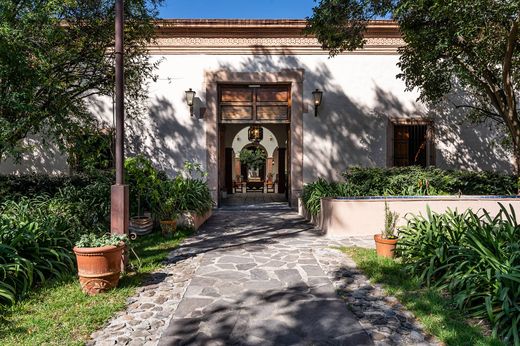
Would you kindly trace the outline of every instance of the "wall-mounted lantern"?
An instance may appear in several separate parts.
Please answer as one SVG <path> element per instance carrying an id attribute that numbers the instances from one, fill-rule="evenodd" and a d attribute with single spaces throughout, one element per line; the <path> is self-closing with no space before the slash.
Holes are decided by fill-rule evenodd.
<path id="1" fill-rule="evenodd" d="M 318 115 L 318 108 L 321 104 L 322 101 L 323 91 L 316 89 L 316 90 L 312 92 L 313 97 L 314 101 L 315 117 L 319 116 Z"/>
<path id="2" fill-rule="evenodd" d="M 253 125 L 249 127 L 248 132 L 248 140 L 255 143 L 259 143 L 263 138 L 263 129 L 261 126 L 257 125 Z"/>
<path id="3" fill-rule="evenodd" d="M 191 88 L 189 90 L 185 91 L 186 96 L 186 100 L 187 104 L 190 108 L 190 116 L 193 116 L 193 109 L 194 99 L 196 94 L 195 90 L 194 92 Z"/>

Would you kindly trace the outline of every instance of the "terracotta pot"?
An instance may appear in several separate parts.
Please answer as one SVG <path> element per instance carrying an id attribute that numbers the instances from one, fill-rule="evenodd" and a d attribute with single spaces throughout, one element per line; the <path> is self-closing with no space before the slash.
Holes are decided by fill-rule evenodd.
<path id="1" fill-rule="evenodd" d="M 380 234 L 377 234 L 373 236 L 376 244 L 376 252 L 378 256 L 386 257 L 388 258 L 392 258 L 394 257 L 394 253 L 398 239 L 386 239 L 382 238 Z"/>
<path id="2" fill-rule="evenodd" d="M 82 248 L 74 247 L 73 251 L 76 255 L 79 279 L 83 292 L 90 295 L 95 295 L 109 290 L 117 286 L 121 272 L 122 252 L 125 246 L 108 246 L 92 248 Z"/>
<path id="3" fill-rule="evenodd" d="M 163 236 L 173 235 L 175 233 L 176 229 L 177 221 L 175 220 L 162 220 L 161 222 L 160 220 L 160 224 Z"/>

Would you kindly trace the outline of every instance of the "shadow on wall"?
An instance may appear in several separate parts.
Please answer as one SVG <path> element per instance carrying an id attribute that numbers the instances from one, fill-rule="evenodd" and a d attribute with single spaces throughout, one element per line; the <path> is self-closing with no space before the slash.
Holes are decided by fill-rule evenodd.
<path id="1" fill-rule="evenodd" d="M 204 120 L 194 116 L 190 118 L 181 117 L 177 117 L 173 104 L 169 100 L 164 97 L 156 97 L 151 100 L 147 119 L 137 120 L 127 127 L 127 154 L 131 156 L 139 154 L 143 154 L 148 157 L 161 169 L 171 176 L 175 175 L 183 166 L 186 160 L 196 161 L 205 165 L 206 152 L 205 154 Z"/>
<path id="2" fill-rule="evenodd" d="M 45 144 L 41 139 L 36 136 L 25 139 L 25 143 L 33 149 L 23 154 L 19 163 L 10 158 L 0 162 L 0 174 L 20 174 L 41 173 L 45 173 L 50 175 L 67 174 L 69 170 L 67 162 L 67 155 L 60 152 L 59 148 L 51 144 Z"/>
<path id="3" fill-rule="evenodd" d="M 340 179 L 339 173 L 352 165 L 367 166 L 384 166 L 386 162 L 386 117 L 389 112 L 377 112 L 357 103 L 348 96 L 340 85 L 334 83 L 335 77 L 325 63 L 319 62 L 314 66 L 307 65 L 294 56 L 277 56 L 262 55 L 248 58 L 238 66 L 232 66 L 228 64 L 221 64 L 220 69 L 235 72 L 277 72 L 284 69 L 304 69 L 304 162 L 304 182 L 309 182 L 321 177 L 331 180 Z M 324 91 L 323 102 L 318 111 L 318 117 L 314 117 L 314 108 L 312 104 L 312 92 L 316 87 Z"/>
<path id="4" fill-rule="evenodd" d="M 486 170 L 514 172 L 514 165 L 511 159 L 513 154 L 501 144 L 506 130 L 497 124 L 493 124 L 490 120 L 479 124 L 472 123 L 468 118 L 468 108 L 456 108 L 456 105 L 471 104 L 469 97 L 460 93 L 455 95 L 451 95 L 430 108 L 436 127 L 436 151 L 438 166 L 442 168 L 476 170 Z"/>
<path id="5" fill-rule="evenodd" d="M 477 170 L 511 170 L 510 155 L 498 144 L 496 133 L 483 125 L 477 125 L 464 122 L 465 110 L 455 108 L 451 103 L 443 102 L 428 110 L 422 103 L 416 102 L 411 105 L 402 101 L 393 91 L 384 89 L 378 85 L 377 81 L 373 81 L 375 98 L 372 106 L 358 103 L 346 94 L 341 85 L 335 82 L 335 77 L 325 62 L 318 61 L 315 66 L 309 66 L 294 56 L 273 56 L 266 54 L 246 58 L 238 67 L 221 62 L 219 69 L 234 72 L 277 72 L 284 69 L 304 69 L 304 182 L 309 182 L 321 177 L 331 180 L 340 179 L 339 173 L 351 166 L 387 166 L 387 134 L 388 118 L 399 117 L 414 117 L 427 116 L 434 120 L 436 145 L 436 165 L 442 168 Z M 323 101 L 315 119 L 311 92 L 316 88 L 323 90 Z"/>

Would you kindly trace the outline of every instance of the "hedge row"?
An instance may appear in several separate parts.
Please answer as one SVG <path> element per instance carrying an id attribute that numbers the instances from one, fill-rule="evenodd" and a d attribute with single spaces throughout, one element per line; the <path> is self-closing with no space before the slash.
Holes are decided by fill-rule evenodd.
<path id="1" fill-rule="evenodd" d="M 467 195 L 509 195 L 516 194 L 518 189 L 517 178 L 513 175 L 486 171 L 480 172 L 445 170 L 437 168 L 424 168 L 412 166 L 414 167 L 384 168 L 364 168 L 354 167 L 349 169 L 342 174 L 345 181 L 339 182 L 329 182 L 323 179 L 319 179 L 312 183 L 305 185 L 302 196 L 303 203 L 308 211 L 313 215 L 317 215 L 320 210 L 320 199 L 326 197 L 389 196 L 452 195 L 460 194 Z"/>

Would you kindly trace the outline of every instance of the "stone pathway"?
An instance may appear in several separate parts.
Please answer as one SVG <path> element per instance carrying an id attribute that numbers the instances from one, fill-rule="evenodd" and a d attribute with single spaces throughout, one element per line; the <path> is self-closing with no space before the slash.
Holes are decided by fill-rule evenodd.
<path id="1" fill-rule="evenodd" d="M 342 245 L 373 245 L 368 238 L 352 238 L 341 242 L 331 241 L 323 237 L 310 225 L 293 212 L 265 210 L 248 211 L 222 210 L 217 212 L 199 232 L 171 254 L 168 265 L 154 276 L 129 302 L 128 308 L 117 316 L 101 331 L 94 333 L 90 344 L 103 345 L 125 344 L 134 345 L 392 345 L 436 344 L 428 340 L 410 314 L 404 311 L 395 299 L 385 297 L 379 287 L 370 285 L 350 259 L 331 247 Z"/>

